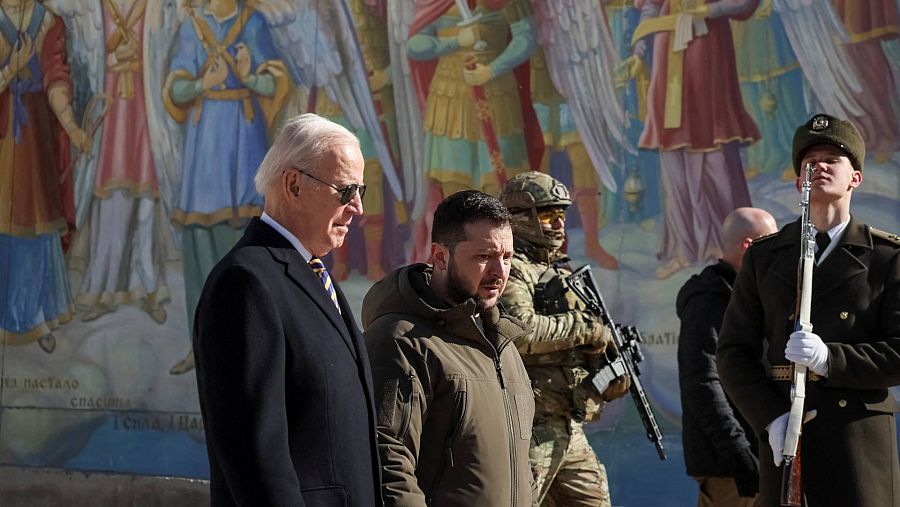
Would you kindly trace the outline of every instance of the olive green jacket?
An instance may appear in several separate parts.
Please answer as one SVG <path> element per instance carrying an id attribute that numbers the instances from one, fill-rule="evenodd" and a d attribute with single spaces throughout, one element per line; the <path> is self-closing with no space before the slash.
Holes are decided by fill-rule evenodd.
<path id="1" fill-rule="evenodd" d="M 376 394 L 378 446 L 383 478 L 382 494 L 386 505 L 513 506 L 531 505 L 531 472 L 528 454 L 534 410 L 533 393 L 522 361 L 511 341 L 527 332 L 525 326 L 496 307 L 480 317 L 484 331 L 479 328 L 473 300 L 451 307 L 440 301 L 429 286 L 431 267 L 422 263 L 398 269 L 373 286 L 364 299 L 362 316 Z"/>

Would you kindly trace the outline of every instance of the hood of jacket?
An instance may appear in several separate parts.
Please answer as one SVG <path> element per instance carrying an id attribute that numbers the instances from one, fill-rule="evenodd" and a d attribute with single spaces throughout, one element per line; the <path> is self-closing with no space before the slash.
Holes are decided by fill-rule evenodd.
<path id="1" fill-rule="evenodd" d="M 690 299 L 698 294 L 718 294 L 726 299 L 730 298 L 734 282 L 737 274 L 734 268 L 723 260 L 719 260 L 717 264 L 708 266 L 699 273 L 692 276 L 682 287 L 679 291 L 676 300 L 676 315 L 682 319 L 684 309 Z"/>
<path id="2" fill-rule="evenodd" d="M 436 323 L 450 333 L 480 341 L 481 333 L 475 322 L 477 304 L 473 298 L 453 306 L 442 300 L 431 287 L 432 266 L 420 263 L 399 268 L 388 274 L 385 278 L 373 285 L 364 298 L 362 309 L 362 327 L 367 328 L 376 320 L 384 315 L 393 314 L 415 317 L 427 321 Z M 527 333 L 527 326 L 505 312 L 499 304 L 481 314 L 485 337 L 499 350 L 512 340 Z"/>

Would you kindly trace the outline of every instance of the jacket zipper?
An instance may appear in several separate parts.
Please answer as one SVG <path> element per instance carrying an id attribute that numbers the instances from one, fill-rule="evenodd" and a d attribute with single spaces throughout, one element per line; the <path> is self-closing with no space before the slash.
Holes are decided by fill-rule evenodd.
<path id="1" fill-rule="evenodd" d="M 517 461 L 516 450 L 516 445 L 514 433 L 514 427 L 510 405 L 509 393 L 504 384 L 502 374 L 499 357 L 497 357 L 496 361 L 498 377 L 500 381 L 503 394 L 505 412 L 506 412 L 508 439 L 510 453 L 511 495 L 511 506 L 516 507 L 517 503 L 517 480 L 516 465 Z"/>
<path id="2" fill-rule="evenodd" d="M 495 369 L 503 395 L 506 418 L 510 459 L 510 464 L 511 506 L 516 507 L 517 501 L 517 481 L 516 464 L 517 460 L 516 451 L 515 430 L 512 417 L 509 395 L 502 372 L 502 366 L 500 358 L 500 353 L 510 340 L 508 340 L 502 344 L 498 350 L 487 338 L 483 332 L 479 332 L 493 353 Z"/>

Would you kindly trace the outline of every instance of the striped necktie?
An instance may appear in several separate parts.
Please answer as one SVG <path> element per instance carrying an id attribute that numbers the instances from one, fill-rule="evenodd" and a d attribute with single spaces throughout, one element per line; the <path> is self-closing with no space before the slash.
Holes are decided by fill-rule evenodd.
<path id="1" fill-rule="evenodd" d="M 309 264 L 313 271 L 319 276 L 321 281 L 325 288 L 325 289 L 340 314 L 340 308 L 337 299 L 336 292 L 329 274 L 322 260 L 317 257 L 312 257 Z"/>

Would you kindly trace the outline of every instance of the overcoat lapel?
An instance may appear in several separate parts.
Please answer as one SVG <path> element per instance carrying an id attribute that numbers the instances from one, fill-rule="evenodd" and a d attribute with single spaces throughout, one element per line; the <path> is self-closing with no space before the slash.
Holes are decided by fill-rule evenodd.
<path id="1" fill-rule="evenodd" d="M 796 288 L 798 281 L 798 269 L 800 252 L 799 243 L 799 237 L 800 231 L 799 222 L 794 222 L 785 226 L 775 239 L 772 248 L 771 275 L 778 279 L 783 283 L 791 287 Z"/>
<path id="2" fill-rule="evenodd" d="M 338 332 L 356 362 L 360 359 L 351 337 L 350 331 L 328 295 L 319 278 L 287 239 L 270 226 L 258 218 L 253 218 L 245 230 L 245 237 L 250 242 L 264 245 L 276 261 L 285 265 L 285 273 L 299 288 L 303 290 L 329 320 Z M 347 308 L 345 299 L 342 308 Z"/>
<path id="3" fill-rule="evenodd" d="M 850 220 L 838 245 L 815 269 L 813 275 L 813 301 L 825 297 L 857 276 L 864 275 L 868 270 L 867 266 L 868 258 L 873 249 L 871 236 L 868 230 L 851 216 Z M 787 225 L 774 241 L 773 250 L 772 274 L 795 288 L 798 281 L 798 270 L 800 251 L 800 230 L 799 221 Z"/>
<path id="4" fill-rule="evenodd" d="M 340 315 L 351 340 L 355 353 L 354 357 L 358 359 L 365 354 L 360 353 L 364 346 L 361 334 L 353 317 L 352 311 L 348 302 L 342 290 L 338 285 L 334 285 L 341 310 Z M 364 364 L 368 361 L 362 361 Z"/>
<path id="5" fill-rule="evenodd" d="M 865 275 L 868 270 L 868 259 L 873 249 L 871 236 L 868 230 L 851 216 L 850 221 L 846 228 L 839 244 L 822 262 L 816 269 L 813 279 L 813 301 L 820 299 L 849 282 L 852 278 Z"/>
<path id="6" fill-rule="evenodd" d="M 341 307 L 341 313 L 355 349 L 357 362 L 361 377 L 364 384 L 371 411 L 374 421 L 374 396 L 372 383 L 370 382 L 371 376 L 370 367 L 363 337 L 357 325 L 345 296 L 339 286 L 335 285 L 338 300 Z"/>
<path id="7" fill-rule="evenodd" d="M 345 344 L 351 352 L 354 360 L 358 360 L 358 355 L 347 325 L 323 286 L 321 281 L 308 265 L 302 259 L 298 253 L 295 259 L 283 258 L 282 262 L 287 265 L 287 274 L 300 288 L 306 292 L 339 332 Z M 285 258 L 284 251 L 272 252 L 276 257 L 279 253 Z M 342 306 L 346 308 L 346 304 Z"/>

